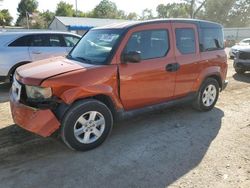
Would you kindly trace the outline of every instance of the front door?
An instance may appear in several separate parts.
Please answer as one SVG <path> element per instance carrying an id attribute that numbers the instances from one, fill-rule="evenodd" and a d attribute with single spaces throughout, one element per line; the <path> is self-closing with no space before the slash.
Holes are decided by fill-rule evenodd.
<path id="1" fill-rule="evenodd" d="M 176 72 L 170 68 L 175 62 L 174 52 L 172 47 L 173 45 L 171 27 L 171 23 L 149 24 L 135 27 L 128 32 L 124 38 L 118 50 L 119 67 L 120 79 L 120 95 L 123 105 L 126 110 L 137 108 L 159 103 L 171 99 L 173 96 L 175 84 L 175 78 Z M 141 61 L 136 63 L 128 62 L 122 62 L 121 58 L 122 54 L 135 51 L 140 52 L 141 57 Z"/>

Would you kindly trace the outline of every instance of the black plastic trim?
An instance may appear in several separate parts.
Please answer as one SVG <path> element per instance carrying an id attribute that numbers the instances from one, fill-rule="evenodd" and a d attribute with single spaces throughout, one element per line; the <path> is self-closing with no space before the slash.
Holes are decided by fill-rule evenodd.
<path id="1" fill-rule="evenodd" d="M 59 102 L 56 98 L 52 98 L 50 99 L 45 99 L 43 100 L 39 99 L 41 100 L 37 99 L 28 99 L 24 102 L 23 103 L 24 105 L 39 109 L 55 109 L 57 106 Z"/>
<path id="2" fill-rule="evenodd" d="M 148 106 L 141 108 L 128 111 L 122 110 L 118 111 L 117 114 L 116 120 L 119 120 L 128 119 L 132 117 L 146 113 L 149 113 L 154 111 L 163 109 L 183 104 L 190 102 L 192 102 L 197 96 L 197 92 L 194 92 L 190 93 L 186 96 L 178 99 L 172 100 L 167 101 L 162 103 Z"/>

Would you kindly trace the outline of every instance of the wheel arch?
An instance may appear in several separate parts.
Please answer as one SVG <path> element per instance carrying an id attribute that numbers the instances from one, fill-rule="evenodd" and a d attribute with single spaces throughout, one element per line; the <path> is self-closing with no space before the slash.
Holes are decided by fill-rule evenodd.
<path id="1" fill-rule="evenodd" d="M 117 111 L 115 107 L 115 105 L 113 101 L 110 96 L 109 96 L 102 94 L 98 94 L 100 95 L 96 95 L 92 97 L 89 97 L 95 99 L 105 104 L 110 110 L 113 116 L 114 117 Z"/>
<path id="2" fill-rule="evenodd" d="M 214 78 L 218 83 L 221 90 L 222 87 L 222 80 L 221 76 L 217 74 L 212 74 L 214 75 L 210 75 L 206 77 L 203 81 L 203 82 L 208 78 Z"/>
<path id="3" fill-rule="evenodd" d="M 24 65 L 28 63 L 31 63 L 31 61 L 24 61 L 20 62 L 16 64 L 12 67 L 11 68 L 8 73 L 7 78 L 7 80 L 11 82 L 11 76 L 15 71 L 18 67 Z"/>
<path id="4" fill-rule="evenodd" d="M 223 76 L 221 71 L 222 71 L 221 67 L 219 66 L 211 66 L 206 68 L 201 72 L 197 78 L 196 83 L 195 81 L 193 90 L 196 91 L 198 91 L 204 82 L 207 78 L 212 78 L 216 80 L 218 82 L 220 89 L 221 90 L 223 86 Z"/>
<path id="5" fill-rule="evenodd" d="M 115 119 L 117 112 L 117 108 L 116 110 L 115 104 L 111 98 L 110 96 L 102 94 L 98 94 L 98 95 L 91 96 L 83 98 L 80 98 L 76 100 L 72 103 L 70 104 L 60 103 L 57 108 L 55 112 L 58 119 L 60 120 L 72 105 L 80 101 L 83 101 L 89 99 L 94 99 L 100 102 L 101 102 L 107 106 L 110 110 L 113 116 L 113 119 Z"/>
<path id="6" fill-rule="evenodd" d="M 221 91 L 223 86 L 222 82 L 222 78 L 219 73 L 214 73 L 207 75 L 201 79 L 200 80 L 199 84 L 196 86 L 198 88 L 195 90 L 199 91 L 202 85 L 208 78 L 212 78 L 216 80 L 218 82 L 220 91 Z"/>

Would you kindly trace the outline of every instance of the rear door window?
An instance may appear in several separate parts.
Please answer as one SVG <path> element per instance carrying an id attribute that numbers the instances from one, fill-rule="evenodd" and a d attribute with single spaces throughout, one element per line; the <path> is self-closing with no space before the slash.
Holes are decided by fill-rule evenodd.
<path id="1" fill-rule="evenodd" d="M 194 29 L 190 28 L 179 28 L 175 30 L 176 42 L 176 46 L 180 53 L 183 54 L 192 54 L 196 52 L 195 41 L 195 33 Z"/>
<path id="2" fill-rule="evenodd" d="M 33 35 L 32 38 L 30 45 L 30 46 L 35 47 L 48 47 L 49 45 L 49 39 L 47 35 Z"/>
<path id="3" fill-rule="evenodd" d="M 141 54 L 141 59 L 144 60 L 148 59 L 164 57 L 167 53 L 169 49 L 169 38 L 168 31 L 166 30 L 145 30 L 147 31 L 142 31 L 133 33 L 128 42 L 125 48 L 125 53 L 127 53 L 133 51 L 139 51 Z"/>
<path id="4" fill-rule="evenodd" d="M 48 34 L 49 42 L 49 46 L 52 47 L 61 47 L 65 46 L 64 43 L 63 37 L 60 35 L 54 34 L 50 34 L 49 36 Z"/>

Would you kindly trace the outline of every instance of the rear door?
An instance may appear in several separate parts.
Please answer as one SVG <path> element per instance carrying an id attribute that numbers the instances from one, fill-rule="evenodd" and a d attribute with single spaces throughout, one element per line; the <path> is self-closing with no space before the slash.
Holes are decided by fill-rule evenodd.
<path id="1" fill-rule="evenodd" d="M 4 43 L 3 40 L 0 49 L 0 75 L 3 76 L 7 76 L 13 67 L 20 63 L 22 64 L 26 62 L 30 62 L 31 60 L 30 55 L 29 57 L 28 45 L 30 39 L 29 35 L 25 36 L 20 36 L 10 43 L 11 44 L 6 45 L 6 40 Z M 12 40 L 13 35 L 12 37 L 7 40 Z M 4 36 L 5 35 L 1 36 L 4 37 Z M 16 37 L 18 36 L 13 36 Z"/>
<path id="2" fill-rule="evenodd" d="M 184 96 L 189 93 L 192 92 L 193 86 L 197 78 L 201 68 L 200 67 L 199 60 L 200 62 L 199 44 L 197 27 L 195 24 L 189 23 L 173 23 L 172 26 L 175 42 L 175 49 L 176 61 L 179 65 L 179 69 L 176 73 L 176 82 L 175 91 L 174 93 L 175 97 L 179 97 Z"/>
<path id="3" fill-rule="evenodd" d="M 37 35 L 32 35 L 32 38 L 30 44 L 29 51 L 31 58 L 32 56 L 32 61 L 35 61 L 48 58 L 51 57 L 58 56 L 62 56 L 66 55 L 67 52 L 65 48 L 65 44 L 62 36 L 58 34 L 39 34 Z"/>
<path id="4" fill-rule="evenodd" d="M 169 23 L 162 23 L 160 24 L 148 24 L 135 27 L 128 32 L 122 42 L 117 52 L 120 63 L 119 65 L 120 83 L 120 95 L 124 108 L 127 110 L 138 108 L 150 105 L 160 103 L 173 97 L 175 82 L 175 77 L 176 73 L 173 71 L 167 71 L 167 66 L 175 62 L 174 51 L 172 47 L 173 43 L 172 39 L 171 24 Z M 121 62 L 121 56 L 125 53 L 132 52 L 137 51 L 141 53 L 141 60 L 139 63 L 125 62 L 127 63 Z"/>

